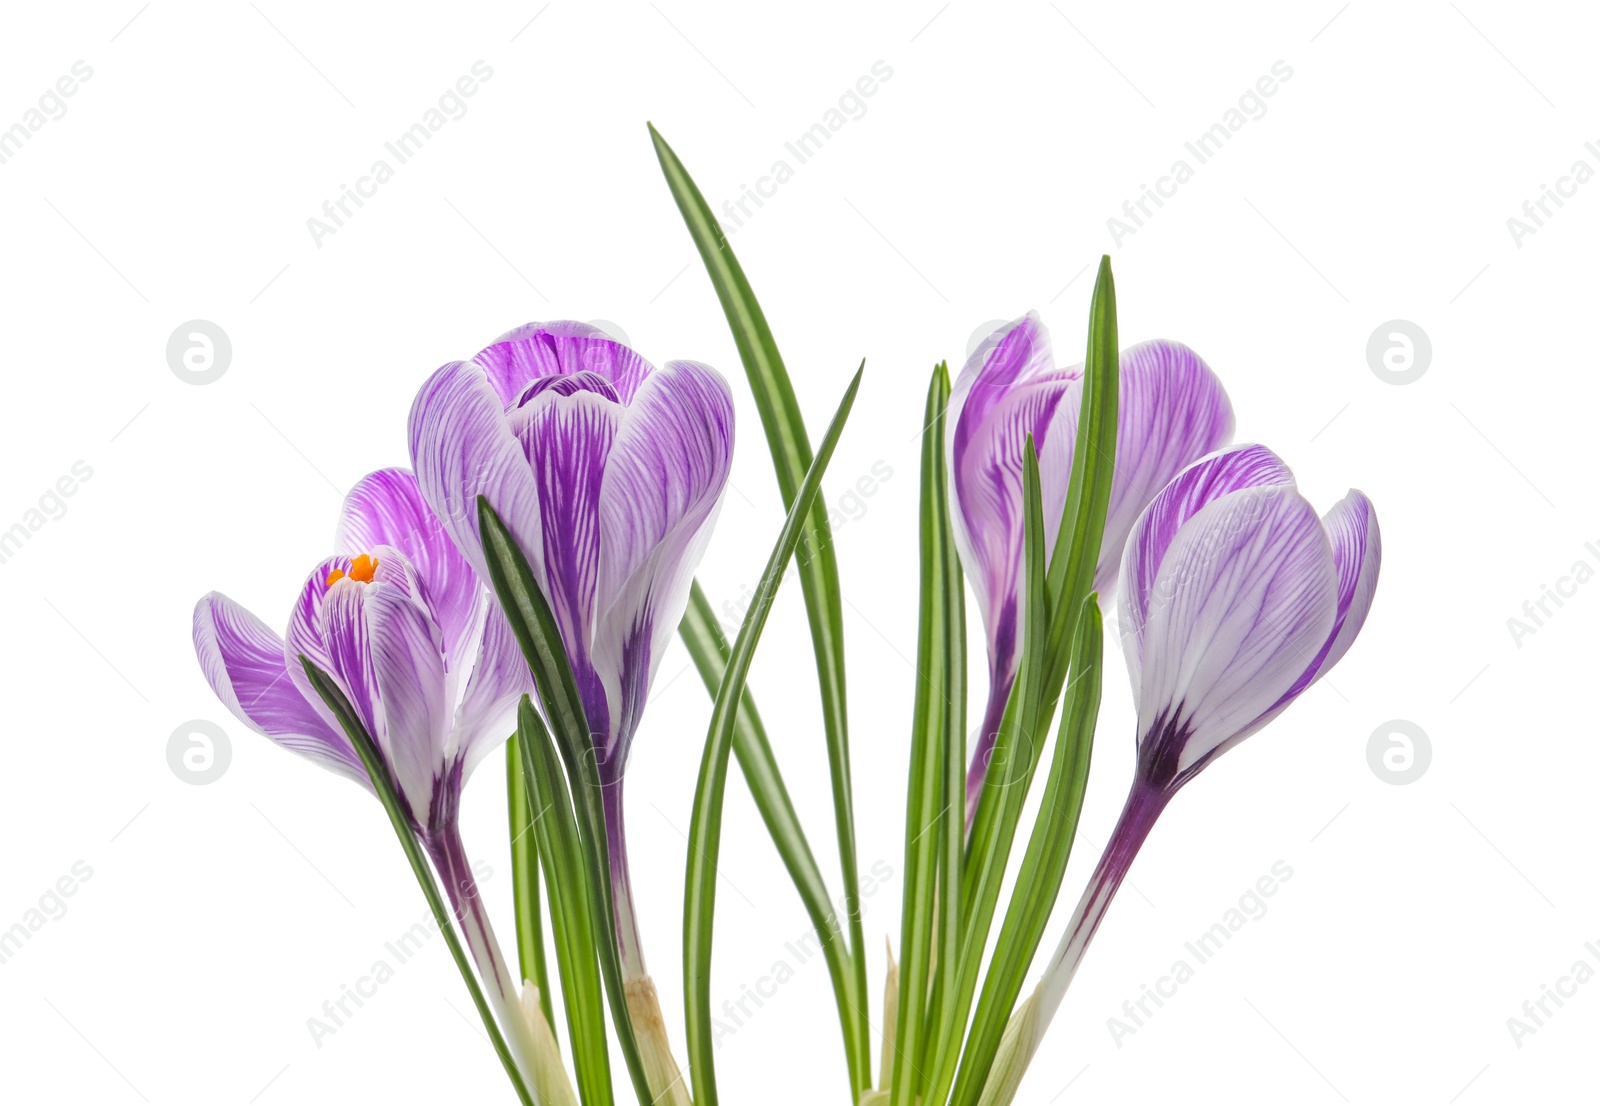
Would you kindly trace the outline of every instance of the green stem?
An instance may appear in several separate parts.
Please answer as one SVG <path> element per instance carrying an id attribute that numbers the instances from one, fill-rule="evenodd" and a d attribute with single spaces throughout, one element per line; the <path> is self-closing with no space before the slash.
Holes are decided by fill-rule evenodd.
<path id="1" fill-rule="evenodd" d="M 518 960 L 521 980 L 535 983 L 547 1023 L 554 1025 L 553 1008 L 548 979 L 540 901 L 539 864 L 535 835 L 532 830 L 533 811 L 523 770 L 517 735 L 512 734 L 507 743 L 507 781 Z"/>
<path id="2" fill-rule="evenodd" d="M 384 807 L 435 919 L 486 1029 L 493 1047 L 524 1106 L 534 1106 L 534 1100 L 498 1026 L 455 929 L 430 867 L 376 745 L 338 687 L 305 656 L 298 657 L 313 687 L 337 718 L 355 748 Z"/>

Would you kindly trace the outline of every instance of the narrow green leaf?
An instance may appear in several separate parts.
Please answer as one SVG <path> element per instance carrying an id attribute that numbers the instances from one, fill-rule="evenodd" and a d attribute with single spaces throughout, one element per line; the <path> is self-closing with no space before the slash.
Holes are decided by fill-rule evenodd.
<path id="1" fill-rule="evenodd" d="M 421 889 L 487 1031 L 492 1045 L 524 1106 L 534 1106 L 533 1100 L 483 993 L 474 970 L 455 930 L 453 913 L 445 904 L 428 861 L 412 830 L 394 784 L 372 738 L 338 686 L 303 654 L 299 659 L 313 688 L 338 720 L 361 760 L 396 833 Z"/>
<path id="2" fill-rule="evenodd" d="M 520 980 L 533 982 L 538 988 L 541 1007 L 549 1024 L 554 1025 L 544 946 L 536 838 L 532 831 L 532 807 L 526 784 L 517 734 L 513 734 L 506 743 L 509 830 L 512 859 L 513 887 Z"/>
<path id="3" fill-rule="evenodd" d="M 1050 615 L 1045 590 L 1042 511 L 1037 454 L 1030 434 L 1024 456 L 1024 560 L 1020 601 L 1023 642 L 1018 674 L 1006 706 L 984 782 L 968 842 L 963 875 L 962 934 L 960 961 L 947 972 L 945 986 L 957 988 L 953 1000 L 963 1026 L 971 1003 L 1018 820 L 1039 758 L 1041 742 L 1041 684 L 1044 679 L 1046 628 Z M 960 1053 L 953 1038 L 949 1047 L 928 1058 L 934 1072 L 928 1103 L 942 1103 L 950 1090 Z"/>
<path id="4" fill-rule="evenodd" d="M 949 379 L 942 365 L 934 371 L 926 400 L 921 463 L 920 534 L 920 614 L 906 813 L 900 966 L 900 994 L 894 1031 L 896 1068 L 889 1080 L 891 1106 L 913 1106 L 925 1080 L 916 1065 L 924 1050 L 925 1007 L 932 957 L 941 847 L 947 844 L 940 825 L 947 823 L 948 737 L 954 710 L 950 692 L 961 676 L 950 667 L 957 653 L 951 642 L 960 620 L 961 591 L 949 589 L 955 547 L 950 528 L 944 444 L 944 420 L 949 391 Z"/>
<path id="5" fill-rule="evenodd" d="M 535 812 L 531 828 L 537 839 L 537 857 L 543 865 L 550 899 L 552 928 L 580 1098 L 586 1106 L 608 1106 L 613 1100 L 602 988 L 597 965 L 590 895 L 586 894 L 586 857 L 574 812 L 551 737 L 526 694 L 518 707 L 518 748 L 521 771 Z"/>
<path id="6" fill-rule="evenodd" d="M 1068 492 L 1050 564 L 1048 591 L 1052 612 L 1048 646 L 1047 719 L 1052 712 L 1067 669 L 1068 645 L 1083 599 L 1092 590 L 1101 548 L 1115 467 L 1119 396 L 1119 355 L 1114 281 L 1109 256 L 1102 256 L 1091 300 L 1083 389 Z"/>
<path id="7" fill-rule="evenodd" d="M 841 998 L 841 1008 L 857 1012 L 845 1028 L 853 1100 L 871 1086 L 870 1029 L 866 1018 L 867 996 L 849 755 L 842 605 L 837 566 L 823 497 L 819 497 L 806 516 L 798 565 L 813 645 L 821 699 L 853 967 L 848 998 Z M 704 198 L 672 149 L 651 125 L 650 134 L 666 180 L 724 310 L 756 402 L 786 510 L 792 507 L 812 460 L 809 437 L 786 368 L 756 297 Z"/>
<path id="8" fill-rule="evenodd" d="M 944 666 L 951 673 L 941 755 L 942 799 L 935 827 L 939 853 L 934 974 L 925 1039 L 929 1047 L 955 1049 L 952 1039 L 963 1028 L 957 1019 L 966 1012 L 957 1009 L 958 989 L 947 984 L 946 966 L 958 965 L 963 934 L 962 889 L 964 865 L 967 752 L 966 745 L 966 636 L 963 576 L 948 517 L 944 530 L 947 549 L 943 561 L 946 576 L 941 588 L 948 598 L 949 626 L 943 642 L 949 654 Z M 950 384 L 947 364 L 941 363 L 938 369 L 942 401 L 937 440 L 943 445 Z M 919 1081 L 924 1094 L 934 1074 L 934 1063 L 924 1063 Z M 941 451 L 939 465 L 945 464 Z"/>
<path id="9" fill-rule="evenodd" d="M 531 670 L 566 770 L 586 861 L 591 923 L 613 1021 L 635 1091 L 643 1103 L 652 1099 L 626 999 L 617 944 L 614 901 L 600 783 L 589 726 L 556 620 L 523 552 L 485 498 L 478 497 L 480 531 L 494 591 Z"/>
<path id="10" fill-rule="evenodd" d="M 826 886 L 782 778 L 754 700 L 748 690 L 741 698 L 734 736 L 734 753 L 757 807 L 819 939 L 838 1005 L 842 1028 L 851 1024 L 855 1012 L 848 1006 L 850 950 L 845 946 Z M 697 580 L 692 584 L 689 605 L 678 630 L 709 693 L 715 697 L 726 670 L 730 647 Z M 846 1049 L 850 1047 L 849 1034 L 845 1034 Z"/>
<path id="11" fill-rule="evenodd" d="M 974 1015 L 952 1102 L 957 1106 L 969 1106 L 977 1102 L 1059 892 L 1075 837 L 1089 773 L 1091 752 L 1101 693 L 1102 624 L 1097 595 L 1092 592 L 1082 603 L 1070 660 L 1071 679 L 1043 798 Z"/>
<path id="12" fill-rule="evenodd" d="M 786 566 L 797 545 L 826 468 L 845 425 L 864 371 L 864 363 L 852 380 L 794 500 L 734 644 L 713 707 L 691 814 L 685 893 L 684 970 L 687 1042 L 696 1106 L 717 1106 L 710 986 L 713 929 L 722 810 L 729 758 L 741 700 L 754 653 Z"/>

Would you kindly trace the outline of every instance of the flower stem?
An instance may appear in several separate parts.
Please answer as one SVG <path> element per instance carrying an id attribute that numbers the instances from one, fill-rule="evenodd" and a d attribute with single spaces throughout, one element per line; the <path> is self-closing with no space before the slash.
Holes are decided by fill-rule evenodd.
<path id="1" fill-rule="evenodd" d="M 438 870 L 451 906 L 471 954 L 486 985 L 490 1004 L 509 1035 L 511 1048 L 523 1070 L 523 1079 L 531 1085 L 535 1080 L 535 1041 L 519 996 L 521 989 L 514 980 L 496 938 L 456 824 L 451 823 L 426 835 L 424 843 Z"/>
<path id="2" fill-rule="evenodd" d="M 457 936 L 409 814 L 402 801 L 375 743 L 337 685 L 302 654 L 299 659 L 314 689 L 337 718 L 358 754 L 396 833 L 421 889 L 487 1031 L 494 1049 L 505 1069 L 523 1106 L 536 1106 L 524 1074 L 510 1051 Z"/>
<path id="3" fill-rule="evenodd" d="M 608 857 L 613 891 L 615 920 L 622 975 L 625 984 L 648 978 L 632 893 L 624 824 L 623 781 L 620 776 L 614 780 L 607 781 L 602 791 L 602 803 L 607 834 Z"/>
<path id="4" fill-rule="evenodd" d="M 1009 679 L 991 674 L 989 693 L 981 730 L 975 743 L 966 783 L 966 824 L 969 832 L 976 813 L 979 798 L 1015 676 L 1014 671 Z"/>
<path id="5" fill-rule="evenodd" d="M 1172 793 L 1136 777 L 1111 839 L 1035 992 L 1032 1031 L 1016 1046 L 1025 1050 L 1024 1065 L 1037 1049 L 1121 883 Z"/>
<path id="6" fill-rule="evenodd" d="M 532 982 L 539 990 L 541 1009 L 546 1022 L 553 1025 L 554 1019 L 546 961 L 541 908 L 540 873 L 533 822 L 534 814 L 523 772 L 518 735 L 512 734 L 507 743 L 507 776 L 509 823 L 510 827 L 519 974 L 523 980 Z"/>

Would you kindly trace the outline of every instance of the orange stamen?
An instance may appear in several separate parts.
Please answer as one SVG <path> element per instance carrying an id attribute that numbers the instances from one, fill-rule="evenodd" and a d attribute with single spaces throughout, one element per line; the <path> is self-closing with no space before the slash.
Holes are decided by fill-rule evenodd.
<path id="1" fill-rule="evenodd" d="M 326 577 L 325 584 L 330 587 L 339 580 L 347 577 L 362 583 L 372 583 L 379 561 L 369 554 L 362 554 L 352 559 L 349 572 L 334 568 Z"/>

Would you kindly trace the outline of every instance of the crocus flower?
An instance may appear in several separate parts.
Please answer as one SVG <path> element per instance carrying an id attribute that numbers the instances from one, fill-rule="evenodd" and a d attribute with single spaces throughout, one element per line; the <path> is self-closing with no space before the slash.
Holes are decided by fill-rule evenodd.
<path id="1" fill-rule="evenodd" d="M 1321 519 L 1299 493 L 1289 470 L 1275 454 L 1258 444 L 1222 450 L 1189 467 L 1161 491 L 1139 518 L 1126 547 L 1120 607 L 1125 649 L 1138 711 L 1137 765 L 1133 785 L 1113 836 L 1035 993 L 1014 1016 L 1007 1063 L 997 1060 L 996 1071 L 1015 1078 L 1036 1048 L 1127 870 L 1168 800 L 1211 761 L 1273 720 L 1344 656 L 1367 618 L 1379 572 L 1381 545 L 1376 515 L 1366 496 L 1353 489 Z"/>
<path id="2" fill-rule="evenodd" d="M 505 335 L 469 361 L 447 363 L 424 384 L 409 418 L 411 451 L 422 493 L 462 553 L 486 583 L 489 579 L 475 505 L 482 494 L 514 536 L 555 614 L 583 702 L 601 778 L 624 974 L 632 981 L 646 978 L 629 884 L 622 801 L 623 771 L 657 665 L 685 609 L 693 571 L 704 549 L 726 484 L 733 448 L 733 411 L 728 385 L 711 367 L 679 360 L 656 370 L 636 353 L 584 323 L 526 324 Z"/>
<path id="3" fill-rule="evenodd" d="M 987 706 L 968 777 L 968 813 L 974 811 L 990 754 L 1016 674 L 1021 640 L 1019 593 L 1023 546 L 1023 455 L 1030 433 L 1038 453 L 1046 555 L 1053 551 L 1068 490 L 1082 396 L 1083 367 L 1056 368 L 1045 327 L 1033 312 L 995 332 L 968 360 L 953 387 L 949 405 L 947 457 L 951 476 L 953 528 L 960 557 L 978 598 L 987 636 L 990 677 Z M 1119 411 L 1113 484 L 1094 587 L 1107 599 L 1115 586 L 1124 543 L 1141 510 L 1185 466 L 1230 441 L 1235 423 L 1231 405 L 1218 379 L 1195 352 L 1176 342 L 1150 341 L 1123 351 L 1119 367 Z"/>
<path id="4" fill-rule="evenodd" d="M 439 871 L 500 1018 L 507 1025 L 525 1077 L 534 1076 L 519 993 L 489 924 L 458 830 L 460 791 L 475 765 L 512 731 L 516 703 L 533 682 L 503 615 L 441 529 L 408 471 L 389 468 L 360 480 L 344 502 L 336 540 L 340 553 L 319 563 L 302 586 L 289 618 L 286 641 L 246 609 L 216 591 L 198 601 L 192 633 L 199 661 L 211 688 L 240 721 L 282 746 L 373 790 L 361 760 L 335 717 L 310 684 L 298 657 L 305 655 L 337 684 L 373 738 L 412 825 Z"/>

